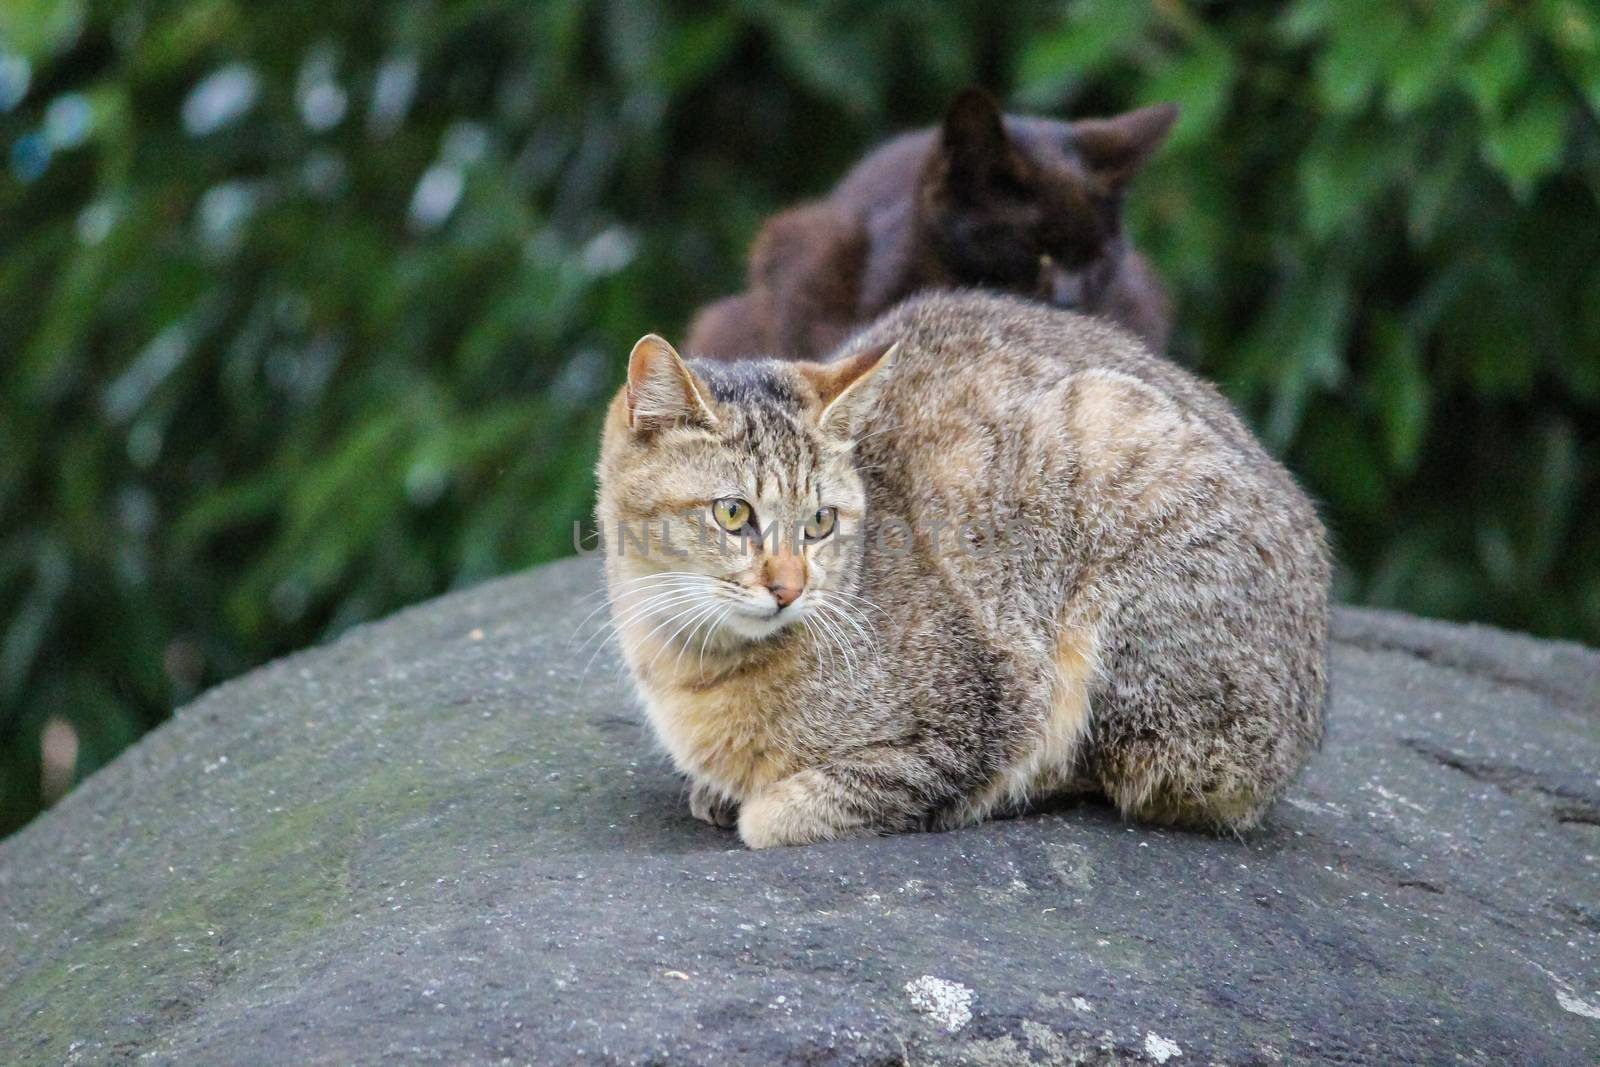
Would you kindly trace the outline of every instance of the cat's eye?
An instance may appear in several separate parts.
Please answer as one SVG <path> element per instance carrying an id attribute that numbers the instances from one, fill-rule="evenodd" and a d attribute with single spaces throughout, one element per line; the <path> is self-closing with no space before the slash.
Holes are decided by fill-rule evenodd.
<path id="1" fill-rule="evenodd" d="M 804 529 L 806 540 L 811 541 L 819 541 L 830 535 L 835 528 L 837 519 L 837 510 L 832 507 L 822 507 L 817 510 L 806 523 Z"/>
<path id="2" fill-rule="evenodd" d="M 731 533 L 737 533 L 750 523 L 752 515 L 751 506 L 743 499 L 728 497 L 714 501 L 712 507 L 713 517 L 720 527 Z"/>

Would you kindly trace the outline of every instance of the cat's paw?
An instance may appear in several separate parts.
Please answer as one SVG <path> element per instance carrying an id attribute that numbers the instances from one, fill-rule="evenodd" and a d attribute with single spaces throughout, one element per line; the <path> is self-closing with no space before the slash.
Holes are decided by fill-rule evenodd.
<path id="1" fill-rule="evenodd" d="M 689 800 L 690 811 L 695 818 L 708 823 L 720 829 L 733 829 L 737 824 L 739 817 L 739 803 L 730 799 L 703 783 L 694 783 L 691 788 Z"/>
<path id="2" fill-rule="evenodd" d="M 743 843 L 751 849 L 807 844 L 847 836 L 853 831 L 849 825 L 842 825 L 834 806 L 826 798 L 828 794 L 820 772 L 812 770 L 797 773 L 775 783 L 743 804 L 738 816 L 738 830 Z"/>

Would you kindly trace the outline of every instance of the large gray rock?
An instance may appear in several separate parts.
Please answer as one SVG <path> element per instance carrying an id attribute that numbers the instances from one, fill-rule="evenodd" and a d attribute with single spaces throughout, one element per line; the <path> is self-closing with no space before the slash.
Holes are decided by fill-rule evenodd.
<path id="1" fill-rule="evenodd" d="M 687 815 L 683 788 L 652 744 L 608 649 L 589 668 L 573 633 L 594 599 L 595 567 L 574 561 L 444 598 L 214 689 L 0 849 L 0 1063 L 637 1063 L 802 1063 L 1339 1062 L 1594 1063 L 1600 1060 L 1600 654 L 1579 647 L 1359 610 L 1338 614 L 1331 731 L 1324 751 L 1264 828 L 1241 842 L 1125 826 L 1105 807 L 1086 803 L 964 831 L 753 853 Z"/>

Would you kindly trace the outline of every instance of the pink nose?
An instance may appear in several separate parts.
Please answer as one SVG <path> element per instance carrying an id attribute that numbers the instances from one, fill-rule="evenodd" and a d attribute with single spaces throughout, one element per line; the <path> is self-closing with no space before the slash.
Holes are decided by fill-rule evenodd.
<path id="1" fill-rule="evenodd" d="M 770 556 L 763 562 L 761 582 L 773 595 L 781 609 L 796 601 L 803 592 L 806 584 L 806 567 L 802 558 L 789 552 L 782 555 Z"/>

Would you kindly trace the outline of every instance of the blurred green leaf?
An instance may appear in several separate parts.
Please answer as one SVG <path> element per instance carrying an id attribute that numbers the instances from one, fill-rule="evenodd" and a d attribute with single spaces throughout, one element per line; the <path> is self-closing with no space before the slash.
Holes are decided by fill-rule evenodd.
<path id="1" fill-rule="evenodd" d="M 47 541 L 36 550 L 31 576 L 25 579 L 30 588 L 0 634 L 0 695 L 15 698 L 46 641 L 62 600 L 68 589 L 71 575 L 69 557 L 63 545 Z"/>
<path id="2" fill-rule="evenodd" d="M 1338 385 L 1344 376 L 1343 343 L 1348 324 L 1350 294 L 1336 267 L 1326 274 L 1303 271 L 1295 275 L 1272 300 L 1244 343 L 1251 364 L 1273 383 L 1272 399 L 1261 430 L 1270 444 L 1280 449 L 1288 445 L 1300 431 L 1305 411 L 1317 391 Z"/>
<path id="3" fill-rule="evenodd" d="M 784 64 L 814 92 L 857 114 L 868 114 L 882 95 L 880 80 L 884 69 L 874 61 L 865 41 L 859 35 L 842 32 L 819 8 L 772 3 L 760 5 L 756 8 L 769 31 Z"/>
<path id="4" fill-rule="evenodd" d="M 730 15 L 718 13 L 674 27 L 662 54 L 660 77 L 662 89 L 669 91 L 690 86 L 707 75 L 728 56 L 736 41 L 740 28 L 738 21 Z"/>
<path id="5" fill-rule="evenodd" d="M 1538 444 L 1539 450 L 1528 467 L 1536 473 L 1531 483 L 1533 491 L 1530 505 L 1523 513 L 1529 521 L 1529 528 L 1523 550 L 1526 584 L 1534 589 L 1542 585 L 1557 562 L 1568 532 L 1567 527 L 1575 508 L 1583 474 L 1577 435 L 1568 421 L 1558 418 L 1542 428 Z"/>
<path id="6" fill-rule="evenodd" d="M 1555 95 L 1540 93 L 1489 128 L 1484 146 L 1485 156 L 1504 176 L 1519 197 L 1526 198 L 1537 181 L 1555 171 L 1561 162 L 1569 111 L 1563 101 Z"/>
<path id="7" fill-rule="evenodd" d="M 7 0 L 0 8 L 0 47 L 11 50 L 32 61 L 42 61 L 58 50 L 69 45 L 82 31 L 85 15 L 85 0 Z"/>
<path id="8" fill-rule="evenodd" d="M 1327 35 L 1339 12 L 1340 0 L 1301 0 L 1285 6 L 1277 23 L 1277 29 L 1289 44 L 1300 46 L 1311 45 Z"/>
<path id="9" fill-rule="evenodd" d="M 1191 51 L 1177 59 L 1161 64 L 1147 82 L 1140 96 L 1140 104 L 1175 102 L 1181 106 L 1180 118 L 1168 141 L 1173 149 L 1203 140 L 1211 135 L 1223 117 L 1235 73 L 1232 55 L 1220 42 L 1205 39 Z"/>
<path id="10" fill-rule="evenodd" d="M 1472 154 L 1472 145 L 1457 139 L 1438 154 L 1413 152 L 1403 179 L 1409 191 L 1409 201 L 1406 211 L 1406 222 L 1413 244 L 1424 246 L 1434 239 L 1441 223 L 1457 204 L 1462 193 L 1461 182 Z"/>
<path id="11" fill-rule="evenodd" d="M 1431 400 L 1429 385 L 1413 335 L 1394 319 L 1381 318 L 1374 321 L 1372 343 L 1376 356 L 1370 381 L 1373 402 L 1382 424 L 1389 461 L 1399 471 L 1409 474 L 1414 470 L 1426 434 Z"/>
<path id="12" fill-rule="evenodd" d="M 1388 75 L 1388 84 L 1384 99 L 1387 112 L 1398 117 L 1404 117 L 1433 102 L 1451 81 L 1451 74 L 1456 66 L 1459 41 L 1452 22 L 1455 4 L 1440 2 L 1432 5 L 1431 16 L 1415 26 L 1405 47 L 1396 51 Z"/>
<path id="13" fill-rule="evenodd" d="M 1302 441 L 1307 474 L 1317 480 L 1320 498 L 1339 515 L 1363 518 L 1381 514 L 1385 509 L 1384 481 L 1379 474 L 1383 464 L 1373 445 L 1372 438 L 1354 411 L 1348 409 L 1318 404 L 1313 417 L 1306 420 Z"/>
<path id="14" fill-rule="evenodd" d="M 1591 112 L 1600 116 L 1600 15 L 1593 4 L 1580 0 L 1537 0 L 1531 7 L 1536 23 L 1548 38 L 1558 61 L 1587 98 Z"/>
<path id="15" fill-rule="evenodd" d="M 1367 130 L 1356 136 L 1345 136 L 1333 131 L 1319 135 L 1312 143 L 1301 162 L 1300 177 L 1305 203 L 1305 226 L 1312 238 L 1323 240 L 1331 236 L 1352 218 L 1365 217 L 1370 202 L 1384 192 L 1399 175 L 1399 168 L 1404 156 L 1403 149 L 1381 133 Z"/>
<path id="16" fill-rule="evenodd" d="M 1076 79 L 1099 68 L 1123 50 L 1138 42 L 1153 14 L 1153 5 L 1147 0 L 1083 0 L 1071 7 L 1064 23 L 1054 30 L 1035 34 L 1023 49 L 1017 68 L 1017 99 L 1037 106 L 1047 105 Z"/>
<path id="17" fill-rule="evenodd" d="M 1485 116 L 1496 116 L 1501 113 L 1510 94 L 1526 81 L 1528 54 L 1523 32 L 1514 22 L 1507 22 L 1490 31 L 1461 71 L 1461 78 L 1479 109 Z"/>
<path id="18" fill-rule="evenodd" d="M 1412 34 L 1402 7 L 1379 0 L 1350 0 L 1332 11 L 1327 19 L 1328 41 L 1316 60 L 1316 77 L 1319 98 L 1327 110 L 1335 114 L 1356 112 L 1366 103 L 1395 64 L 1395 58 L 1411 45 Z"/>

